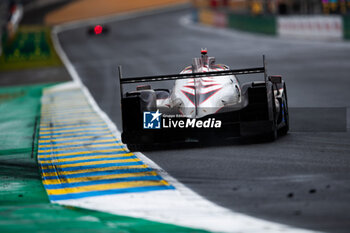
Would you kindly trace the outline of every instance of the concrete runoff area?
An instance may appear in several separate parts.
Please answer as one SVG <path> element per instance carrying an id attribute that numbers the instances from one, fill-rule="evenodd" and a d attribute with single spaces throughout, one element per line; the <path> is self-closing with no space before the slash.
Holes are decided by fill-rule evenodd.
<path id="1" fill-rule="evenodd" d="M 267 54 L 269 74 L 281 74 L 287 82 L 289 107 L 327 107 L 349 108 L 348 103 L 350 94 L 347 90 L 349 68 L 348 64 L 350 47 L 347 43 L 331 43 L 288 40 L 198 26 L 184 23 L 182 19 L 190 14 L 190 10 L 179 10 L 171 12 L 162 13 L 108 23 L 110 34 L 103 37 L 87 37 L 86 27 L 64 31 L 58 35 L 63 48 L 98 104 L 120 128 L 119 95 L 116 83 L 116 66 L 122 64 L 125 77 L 175 73 L 191 63 L 191 58 L 199 55 L 200 48 L 207 47 L 210 55 L 216 57 L 218 62 L 227 64 L 234 68 L 253 67 L 261 64 L 261 54 Z M 215 146 L 203 148 L 175 148 L 144 153 L 180 181 L 201 195 L 218 204 L 236 211 L 264 219 L 309 229 L 334 232 L 346 232 L 349 227 L 349 197 L 346 193 L 349 187 L 349 164 L 348 157 L 350 136 L 348 132 L 293 132 L 273 143 L 223 146 Z M 171 82 L 164 87 L 171 88 Z M 154 84 L 158 87 L 163 84 Z"/>

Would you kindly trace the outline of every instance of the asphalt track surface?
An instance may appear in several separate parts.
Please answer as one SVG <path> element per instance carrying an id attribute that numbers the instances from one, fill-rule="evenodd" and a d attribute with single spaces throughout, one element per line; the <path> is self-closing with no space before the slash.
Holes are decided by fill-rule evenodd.
<path id="1" fill-rule="evenodd" d="M 193 29 L 185 26 L 179 22 L 180 18 L 189 14 L 189 8 L 108 23 L 110 34 L 98 37 L 87 36 L 87 27 L 62 32 L 58 35 L 63 48 L 77 70 L 84 84 L 88 87 L 98 104 L 120 128 L 119 92 L 116 69 L 118 64 L 122 65 L 125 77 L 177 73 L 185 66 L 191 64 L 191 59 L 198 56 L 200 48 L 208 48 L 209 54 L 216 57 L 218 62 L 227 64 L 234 68 L 261 66 L 261 55 L 266 54 L 268 58 L 268 69 L 270 74 L 282 74 L 287 83 L 289 102 L 290 107 L 334 107 L 349 108 L 350 94 L 350 45 L 339 42 L 334 43 L 293 40 L 287 40 L 232 31 L 227 33 L 220 30 L 204 28 Z M 303 132 L 302 126 L 308 127 L 308 122 L 303 123 L 301 117 L 298 129 L 272 143 L 259 143 L 223 145 L 206 147 L 180 147 L 143 152 L 149 157 L 181 182 L 201 195 L 220 205 L 245 214 L 298 227 L 329 232 L 348 232 L 350 228 L 350 134 L 346 132 L 315 132 Z M 172 84 L 166 83 L 167 88 Z M 326 113 L 323 118 L 328 118 Z"/>

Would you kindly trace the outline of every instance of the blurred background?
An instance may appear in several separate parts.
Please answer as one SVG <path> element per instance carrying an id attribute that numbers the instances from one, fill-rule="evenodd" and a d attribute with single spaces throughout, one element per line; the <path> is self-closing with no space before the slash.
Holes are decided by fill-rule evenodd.
<path id="1" fill-rule="evenodd" d="M 346 15 L 349 11 L 350 5 L 349 1 L 345 0 L 309 0 L 305 1 L 301 0 L 193 0 L 194 4 L 198 7 L 205 7 L 210 6 L 214 8 L 225 8 L 234 13 L 248 14 L 257 15 L 267 14 L 274 15 L 305 15 L 320 14 L 324 15 L 335 14 L 339 14 Z"/>
<path id="2" fill-rule="evenodd" d="M 138 0 L 127 3 L 120 1 L 102 1 L 98 4 L 87 1 L 49 0 L 1 0 L 0 5 L 0 36 L 1 40 L 0 51 L 0 71 L 14 70 L 27 68 L 60 66 L 60 62 L 52 48 L 49 36 L 49 31 L 51 26 L 66 22 L 94 17 L 98 17 L 155 6 L 179 3 L 189 3 L 192 7 L 192 17 L 193 21 L 212 26 L 232 28 L 248 32 L 290 38 L 296 38 L 318 40 L 338 41 L 350 39 L 350 0 L 310 0 L 306 1 L 298 0 L 203 0 L 153 1 L 147 2 Z"/>
<path id="3" fill-rule="evenodd" d="M 349 29 L 350 31 L 350 1 L 346 0 L 310 0 L 306 1 L 296 0 L 194 0 L 193 4 L 198 9 L 197 13 L 194 17 L 200 22 L 207 24 L 224 27 L 230 27 L 242 30 L 259 33 L 284 36 L 319 39 L 335 39 L 339 40 L 346 39 L 350 39 Z"/>
<path id="4" fill-rule="evenodd" d="M 119 89 L 117 81 L 117 66 L 122 64 L 124 77 L 169 74 L 178 73 L 192 62 L 192 58 L 200 56 L 200 48 L 208 48 L 208 56 L 216 56 L 217 62 L 229 65 L 232 69 L 261 66 L 263 53 L 267 56 L 267 70 L 270 75 L 282 75 L 287 84 L 291 123 L 291 133 L 273 143 L 241 145 L 215 146 L 204 148 L 178 148 L 162 151 L 150 151 L 145 154 L 182 183 L 206 198 L 224 207 L 260 218 L 304 228 L 334 232 L 348 232 L 350 201 L 349 191 L 350 91 L 350 0 L 113 0 L 0 0 L 1 47 L 0 66 L 0 152 L 9 156 L 0 156 L 0 174 L 4 180 L 10 177 L 14 188 L 0 191 L 1 201 L 15 210 L 22 204 L 32 204 L 36 201 L 28 194 L 32 191 L 27 179 L 31 176 L 41 190 L 40 198 L 48 202 L 46 192 L 42 189 L 41 178 L 32 155 L 32 138 L 40 113 L 41 91 L 49 85 L 72 80 L 56 51 L 59 45 L 73 67 L 100 107 L 119 128 L 121 127 Z M 11 221 L 1 221 L 28 230 L 26 225 L 36 225 L 41 231 L 43 219 L 51 219 L 46 214 L 42 214 L 39 222 L 35 211 L 40 211 L 40 207 L 27 211 L 33 214 L 33 220 L 18 224 L 20 218 L 28 220 L 28 215 L 18 216 L 18 211 L 11 215 L 5 210 Z M 80 20 L 85 22 L 65 28 L 59 25 L 76 22 Z M 14 150 L 27 151 L 26 157 L 18 157 Z M 16 132 L 26 128 L 26 136 L 20 137 Z M 65 30 L 52 34 L 54 26 Z M 28 98 L 34 98 L 35 105 L 29 105 Z M 171 82 L 161 88 L 173 88 Z M 51 233 L 52 222 L 45 227 Z M 58 223 L 56 232 L 64 231 Z M 50 221 L 56 220 L 55 212 Z M 30 167 L 25 164 L 31 158 Z M 69 217 L 66 224 L 71 226 Z"/>

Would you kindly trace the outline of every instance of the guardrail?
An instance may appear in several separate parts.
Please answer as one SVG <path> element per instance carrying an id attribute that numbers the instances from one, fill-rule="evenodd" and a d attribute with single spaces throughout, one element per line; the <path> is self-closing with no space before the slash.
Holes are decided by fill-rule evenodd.
<path id="1" fill-rule="evenodd" d="M 344 39 L 350 40 L 350 16 L 343 16 L 343 27 L 344 35 Z"/>
<path id="2" fill-rule="evenodd" d="M 194 11 L 193 16 L 194 21 L 200 22 L 200 23 L 213 26 L 220 27 L 228 27 L 233 28 L 244 31 L 259 33 L 272 35 L 276 35 L 276 18 L 272 16 L 258 16 L 242 15 L 230 13 L 223 11 L 217 10 L 213 10 L 209 8 L 201 8 Z"/>
<path id="3" fill-rule="evenodd" d="M 322 40 L 350 40 L 350 16 L 342 16 L 338 15 L 330 16 L 324 15 L 286 16 L 264 15 L 252 15 L 233 11 L 231 1 L 205 0 L 196 0 L 192 2 L 194 7 L 193 16 L 193 20 L 200 23 L 217 27 L 226 27 L 244 31 L 269 35 L 274 35 L 283 37 L 300 38 Z"/>
<path id="4" fill-rule="evenodd" d="M 230 13 L 228 17 L 229 19 L 229 27 L 245 31 L 259 33 L 271 35 L 276 35 L 276 18 L 272 16 L 261 16 L 239 15 L 231 13 Z"/>
<path id="5" fill-rule="evenodd" d="M 308 39 L 331 40 L 343 40 L 343 24 L 341 16 L 284 16 L 282 17 L 278 17 L 278 22 L 277 27 L 279 36 L 284 37 L 306 38 Z"/>

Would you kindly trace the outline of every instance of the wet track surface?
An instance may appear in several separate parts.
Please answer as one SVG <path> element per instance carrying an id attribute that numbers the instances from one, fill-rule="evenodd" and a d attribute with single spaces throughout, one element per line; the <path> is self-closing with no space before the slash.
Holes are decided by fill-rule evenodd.
<path id="1" fill-rule="evenodd" d="M 58 35 L 63 47 L 85 84 L 90 90 L 99 105 L 120 128 L 119 98 L 116 67 L 121 64 L 125 77 L 177 73 L 191 62 L 191 58 L 199 56 L 200 48 L 205 47 L 209 49 L 209 54 L 216 57 L 218 63 L 224 63 L 236 68 L 261 66 L 261 54 L 267 54 L 269 74 L 281 74 L 286 79 L 290 107 L 336 107 L 349 108 L 350 94 L 350 44 L 288 40 L 235 32 L 226 33 L 221 30 L 202 28 L 193 29 L 180 23 L 180 18 L 189 14 L 190 10 L 186 9 L 109 23 L 110 33 L 101 37 L 89 37 L 85 27 L 64 32 Z M 145 152 L 146 155 L 180 181 L 201 195 L 222 206 L 256 217 L 299 227 L 330 232 L 348 232 L 350 225 L 350 134 L 346 132 L 302 132 L 303 124 L 308 125 L 300 118 L 298 127 L 288 135 L 272 143 L 239 144 L 220 146 L 169 149 Z"/>

